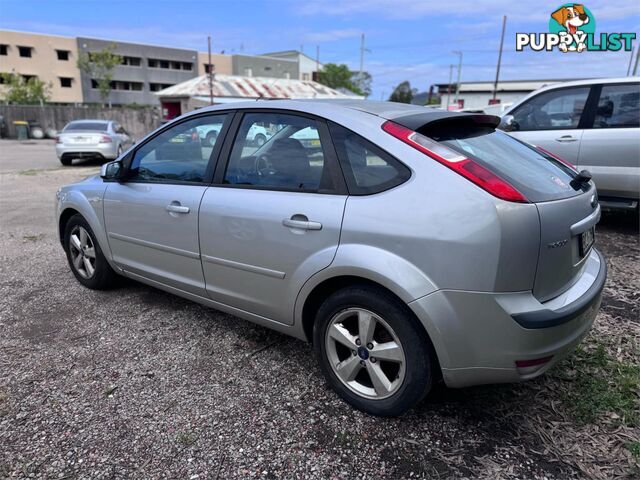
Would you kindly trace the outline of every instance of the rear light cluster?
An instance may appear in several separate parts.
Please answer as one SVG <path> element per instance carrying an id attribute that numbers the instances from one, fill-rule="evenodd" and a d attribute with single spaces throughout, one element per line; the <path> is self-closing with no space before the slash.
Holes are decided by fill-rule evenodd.
<path id="1" fill-rule="evenodd" d="M 113 141 L 111 137 L 107 135 L 102 135 L 100 140 L 99 143 L 112 143 L 112 141 Z"/>
<path id="2" fill-rule="evenodd" d="M 410 129 L 390 121 L 386 121 L 382 126 L 383 130 L 466 178 L 489 193 L 503 200 L 521 203 L 528 203 L 527 199 L 517 190 L 507 182 L 486 168 L 463 155 L 443 145 L 438 143 L 423 135 Z"/>

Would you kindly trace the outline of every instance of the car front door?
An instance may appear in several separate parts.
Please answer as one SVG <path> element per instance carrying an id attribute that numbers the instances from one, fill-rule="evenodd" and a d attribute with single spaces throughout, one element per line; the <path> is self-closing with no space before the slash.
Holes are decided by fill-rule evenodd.
<path id="1" fill-rule="evenodd" d="M 140 276 L 196 295 L 205 296 L 204 279 L 201 265 L 198 235 L 198 212 L 201 200 L 213 175 L 213 167 L 221 146 L 217 143 L 212 146 L 202 144 L 196 127 L 210 125 L 219 127 L 225 124 L 227 115 L 221 114 L 196 117 L 172 126 L 138 147 L 132 153 L 125 181 L 109 183 L 104 198 L 104 215 L 109 244 L 115 262 L 130 274 Z"/>
<path id="2" fill-rule="evenodd" d="M 601 197 L 614 197 L 638 200 L 640 184 L 640 83 L 627 83 L 596 86 L 599 96 L 588 125 L 583 134 L 578 162 L 578 166 L 591 172 Z"/>
<path id="3" fill-rule="evenodd" d="M 307 279 L 331 263 L 338 246 L 346 193 L 326 124 L 322 121 L 296 114 L 265 112 L 246 112 L 236 118 L 237 133 L 233 142 L 229 141 L 224 150 L 230 151 L 226 165 L 221 162 L 216 171 L 214 185 L 205 192 L 200 209 L 200 245 L 207 292 L 212 300 L 283 323 L 292 324 L 296 296 Z M 274 133 L 263 146 L 258 146 L 254 140 L 252 128 L 259 124 Z"/>
<path id="4" fill-rule="evenodd" d="M 514 118 L 514 128 L 509 134 L 528 143 L 538 146 L 574 164 L 578 162 L 581 141 L 583 133 L 582 115 L 589 96 L 590 86 L 561 88 L 540 93 L 519 106 L 510 113 Z"/>

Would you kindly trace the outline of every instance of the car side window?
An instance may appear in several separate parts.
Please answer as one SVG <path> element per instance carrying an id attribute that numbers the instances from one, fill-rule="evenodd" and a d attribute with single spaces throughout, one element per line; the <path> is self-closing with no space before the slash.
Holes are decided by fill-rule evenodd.
<path id="1" fill-rule="evenodd" d="M 411 170 L 390 155 L 362 137 L 347 129 L 334 123 L 330 123 L 330 131 L 350 194 L 360 195 L 377 193 L 394 187 L 403 183 L 411 177 Z"/>
<path id="2" fill-rule="evenodd" d="M 516 109 L 512 114 L 517 125 L 517 130 L 522 131 L 563 129 L 577 129 L 589 94 L 590 87 L 565 88 L 549 91 L 536 96 Z"/>
<path id="3" fill-rule="evenodd" d="M 640 127 L 640 84 L 636 83 L 628 83 L 630 84 L 606 85 L 602 87 L 598 104 L 595 114 L 593 128 L 620 128 L 625 127 L 632 128 L 636 128 Z"/>
<path id="4" fill-rule="evenodd" d="M 316 120 L 298 115 L 265 112 L 244 114 L 237 133 L 223 180 L 225 184 L 280 190 L 316 192 L 332 192 L 334 187 L 325 157 L 325 151 L 319 133 L 319 126 Z"/>
<path id="5" fill-rule="evenodd" d="M 178 124 L 164 131 L 137 149 L 130 167 L 128 181 L 162 183 L 183 182 L 204 183 L 207 169 L 213 150 L 218 141 L 217 134 L 213 141 L 208 133 L 212 131 L 219 132 L 226 119 L 226 114 L 198 117 Z"/>

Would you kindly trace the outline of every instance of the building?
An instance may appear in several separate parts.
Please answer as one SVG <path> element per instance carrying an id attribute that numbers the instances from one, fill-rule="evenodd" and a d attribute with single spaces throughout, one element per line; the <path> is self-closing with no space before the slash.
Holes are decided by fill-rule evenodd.
<path id="1" fill-rule="evenodd" d="M 113 104 L 157 104 L 157 98 L 154 93 L 197 76 L 198 72 L 198 51 L 190 50 L 106 40 L 78 37 L 77 41 L 79 54 L 101 51 L 110 46 L 115 46 L 114 52 L 123 58 L 122 64 L 114 68 L 113 74 L 112 89 L 108 100 Z M 102 102 L 96 80 L 82 73 L 82 95 L 85 103 L 95 103 Z"/>
<path id="2" fill-rule="evenodd" d="M 299 66 L 297 60 L 291 59 L 262 56 L 240 55 L 232 55 L 232 66 L 233 75 L 248 77 L 262 77 L 288 79 L 299 79 Z"/>
<path id="3" fill-rule="evenodd" d="M 213 66 L 213 72 L 223 74 L 229 75 L 233 74 L 232 55 L 217 54 L 211 53 L 211 63 Z M 200 76 L 209 73 L 209 67 L 208 69 L 209 59 L 208 52 L 198 52 L 198 76 Z"/>
<path id="4" fill-rule="evenodd" d="M 322 65 L 319 61 L 308 56 L 301 51 L 293 50 L 285 50 L 287 51 L 274 52 L 262 54 L 266 57 L 286 59 L 296 61 L 298 65 L 299 74 L 298 79 L 306 81 L 317 80 L 317 72 L 322 69 Z"/>
<path id="5" fill-rule="evenodd" d="M 81 74 L 76 65 L 78 57 L 76 38 L 51 35 L 45 35 L 4 30 L 0 30 L 0 73 L 14 73 L 22 76 L 26 79 L 33 77 L 50 84 L 50 101 L 57 103 L 83 103 L 83 98 L 81 84 Z"/>
<path id="6" fill-rule="evenodd" d="M 348 99 L 363 99 L 361 96 L 345 94 L 313 81 L 303 81 L 296 79 L 257 77 L 249 77 L 230 75 L 217 74 L 212 78 L 213 104 L 230 103 L 240 101 L 263 99 L 311 99 L 315 98 Z M 205 74 L 156 93 L 161 103 L 163 120 L 169 120 L 189 111 L 211 104 L 210 89 L 210 76 Z"/>
<path id="7" fill-rule="evenodd" d="M 503 104 L 515 102 L 532 92 L 546 85 L 573 80 L 575 79 L 543 79 L 539 80 L 513 80 L 499 81 L 497 87 L 497 92 L 495 102 L 493 98 L 494 81 L 478 82 L 461 82 L 458 97 L 458 104 L 454 106 L 455 96 L 456 84 L 436 84 L 434 85 L 441 100 L 441 104 L 444 108 L 448 101 L 449 108 L 478 109 L 498 103 Z"/>

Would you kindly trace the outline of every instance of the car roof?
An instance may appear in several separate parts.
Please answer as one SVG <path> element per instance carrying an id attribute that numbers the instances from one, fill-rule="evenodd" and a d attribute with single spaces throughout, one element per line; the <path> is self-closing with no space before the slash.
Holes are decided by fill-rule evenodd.
<path id="1" fill-rule="evenodd" d="M 632 83 L 640 81 L 640 77 L 637 76 L 633 77 L 617 77 L 595 78 L 568 81 L 564 82 L 562 81 L 546 85 L 537 90 L 544 90 L 574 86 L 579 86 L 599 84 L 628 83 Z"/>
<path id="2" fill-rule="evenodd" d="M 94 122 L 103 123 L 107 123 L 107 124 L 112 122 L 112 120 L 96 119 L 79 119 L 77 120 L 73 120 L 69 122 L 68 123 L 68 124 L 77 123 Z"/>

